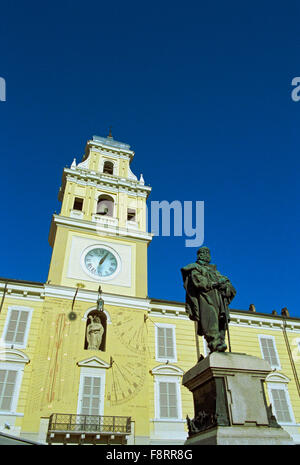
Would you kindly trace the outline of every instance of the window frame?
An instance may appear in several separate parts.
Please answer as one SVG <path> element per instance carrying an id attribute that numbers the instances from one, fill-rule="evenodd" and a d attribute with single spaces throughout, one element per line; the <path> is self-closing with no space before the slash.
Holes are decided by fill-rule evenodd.
<path id="1" fill-rule="evenodd" d="M 1 337 L 1 344 L 3 347 L 7 347 L 11 348 L 12 347 L 18 349 L 22 349 L 26 348 L 28 340 L 29 332 L 30 331 L 33 308 L 28 307 L 24 306 L 13 305 L 8 307 L 5 323 Z M 22 343 L 9 342 L 5 341 L 5 338 L 10 320 L 11 318 L 11 313 L 15 310 L 20 311 L 24 311 L 28 312 L 28 314 L 26 326 L 24 333 L 23 343 L 21 344 Z"/>
<path id="2" fill-rule="evenodd" d="M 153 369 L 152 373 L 154 377 L 154 413 L 155 417 L 153 421 L 158 422 L 181 423 L 186 421 L 182 419 L 182 410 L 181 387 L 182 377 L 184 372 L 180 368 L 170 365 L 162 365 Z M 177 410 L 177 417 L 171 417 L 165 418 L 160 416 L 160 389 L 159 384 L 162 382 L 172 383 L 176 384 Z"/>
<path id="3" fill-rule="evenodd" d="M 157 395 L 158 395 L 159 410 L 158 415 L 159 419 L 163 420 L 167 420 L 170 421 L 179 419 L 179 415 L 178 414 L 179 410 L 178 399 L 178 384 L 176 380 L 167 378 L 168 379 L 159 379 L 157 385 L 158 391 Z M 171 385 L 175 386 L 176 406 L 175 404 L 177 416 L 162 416 L 161 409 L 162 409 L 161 400 L 161 394 L 162 396 L 161 390 L 162 384 L 168 385 L 167 386 Z M 168 386 L 167 404 L 165 407 L 167 407 L 168 411 L 170 410 L 170 398 L 169 388 Z"/>
<path id="4" fill-rule="evenodd" d="M 97 215 L 101 218 L 116 218 L 116 198 L 114 195 L 105 193 L 101 192 L 103 193 L 97 193 L 96 200 L 95 211 L 96 216 Z M 98 212 L 99 208 L 99 204 L 100 200 L 107 201 L 111 202 L 112 206 L 111 210 L 111 214 L 106 213 L 108 214 L 102 215 L 102 214 Z"/>
<path id="5" fill-rule="evenodd" d="M 103 163 L 102 169 L 102 173 L 105 174 L 111 175 L 115 175 L 115 165 L 114 161 L 113 161 L 109 159 L 105 159 Z M 104 171 L 105 169 L 105 165 L 107 164 L 111 165 L 112 169 L 112 173 L 108 173 Z"/>
<path id="6" fill-rule="evenodd" d="M 73 206 L 72 210 L 79 211 L 83 211 L 84 202 L 84 198 L 76 196 L 74 196 Z M 80 209 L 76 208 L 75 207 L 76 202 L 79 202 L 77 201 L 81 201 L 81 207 Z"/>
<path id="7" fill-rule="evenodd" d="M 281 365 L 279 356 L 276 345 L 276 341 L 275 336 L 272 335 L 260 334 L 258 336 L 261 353 L 263 359 L 269 363 L 272 369 L 276 369 L 281 370 Z M 262 339 L 268 339 L 273 341 L 273 345 L 275 354 L 276 354 L 277 364 L 271 364 L 271 362 L 264 357 L 264 354 L 262 344 Z"/>
<path id="8" fill-rule="evenodd" d="M 272 410 L 277 420 L 278 424 L 283 425 L 291 426 L 296 424 L 296 422 L 289 393 L 287 383 L 289 382 L 288 378 L 281 376 L 282 380 L 279 380 L 277 375 L 270 374 L 266 380 L 269 400 L 272 405 Z M 272 389 L 282 390 L 285 394 L 285 397 L 287 404 L 291 420 L 290 422 L 286 422 L 280 421 L 278 419 L 275 405 L 274 400 L 272 393 Z M 274 380 L 271 379 L 274 378 Z"/>
<path id="9" fill-rule="evenodd" d="M 100 378 L 100 406 L 98 416 L 104 416 L 105 392 L 105 368 L 98 368 L 86 366 L 82 366 L 80 370 L 80 377 L 78 393 L 77 411 L 77 415 L 86 415 L 81 413 L 83 396 L 84 380 L 85 377 L 96 377 Z"/>
<path id="10" fill-rule="evenodd" d="M 23 413 L 17 413 L 17 409 L 22 383 L 25 368 L 26 364 L 30 361 L 26 354 L 18 350 L 12 349 L 7 350 L 3 349 L 0 352 L 0 370 L 11 370 L 17 372 L 12 400 L 10 410 L 0 410 L 0 415 L 17 416 L 23 416 Z"/>
<path id="11" fill-rule="evenodd" d="M 163 362 L 169 362 L 176 363 L 177 361 L 177 357 L 176 336 L 176 325 L 172 324 L 162 323 L 155 323 L 155 357 L 156 361 Z M 163 328 L 172 329 L 173 350 L 173 357 L 163 357 L 159 356 L 158 337 L 158 332 L 159 328 Z"/>
<path id="12" fill-rule="evenodd" d="M 137 210 L 133 208 L 127 208 L 127 221 L 132 222 L 136 222 L 137 220 Z M 132 215 L 134 212 L 134 216 L 133 219 L 128 217 L 131 213 Z"/>

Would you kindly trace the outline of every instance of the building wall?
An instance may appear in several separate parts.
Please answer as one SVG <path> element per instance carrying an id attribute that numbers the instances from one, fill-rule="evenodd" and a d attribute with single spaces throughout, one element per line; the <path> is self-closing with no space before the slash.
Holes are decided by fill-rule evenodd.
<path id="1" fill-rule="evenodd" d="M 43 420 L 53 413 L 77 413 L 81 368 L 86 363 L 94 363 L 95 367 L 105 371 L 105 386 L 104 415 L 130 416 L 135 423 L 135 443 L 165 444 L 167 431 L 175 438 L 173 443 L 182 444 L 187 434 L 185 422 L 186 416 L 193 417 L 193 401 L 190 392 L 181 385 L 182 374 L 197 362 L 194 324 L 184 314 L 184 305 L 152 302 L 148 299 L 134 299 L 126 306 L 126 297 L 104 295 L 104 301 L 115 301 L 114 305 L 107 303 L 104 308 L 107 316 L 106 352 L 84 349 L 87 313 L 96 307 L 96 292 L 80 290 L 73 309 L 76 314 L 76 320 L 69 319 L 74 292 L 72 288 L 53 286 L 41 286 L 33 298 L 27 285 L 27 297 L 22 294 L 26 286 L 10 284 L 11 291 L 6 294 L 0 315 L 0 334 L 2 335 L 9 309 L 13 306 L 32 308 L 32 315 L 26 348 L 6 347 L 1 339 L 1 363 L 5 363 L 5 352 L 22 352 L 30 361 L 24 364 L 24 373 L 17 402 L 16 415 L 0 415 L 0 429 L 4 430 L 4 424 L 9 421 L 11 428 L 10 433 L 37 440 L 41 440 L 40 430 L 43 426 Z M 273 336 L 281 366 L 276 372 L 288 379 L 287 386 L 295 419 L 294 425 L 282 425 L 299 441 L 300 405 L 299 394 L 283 332 L 281 317 L 235 311 L 231 315 L 230 333 L 232 351 L 262 357 L 259 341 L 259 335 Z M 181 416 L 179 420 L 159 421 L 157 414 L 157 399 L 156 384 L 161 376 L 179 380 Z M 156 328 L 162 325 L 167 325 L 174 328 L 176 339 L 176 358 L 170 361 L 157 358 Z M 298 376 L 299 372 L 299 360 L 300 320 L 291 318 L 287 324 L 287 333 Z M 203 338 L 199 338 L 200 353 L 206 354 Z M 3 295 L 4 283 L 0 283 L 0 299 Z"/>

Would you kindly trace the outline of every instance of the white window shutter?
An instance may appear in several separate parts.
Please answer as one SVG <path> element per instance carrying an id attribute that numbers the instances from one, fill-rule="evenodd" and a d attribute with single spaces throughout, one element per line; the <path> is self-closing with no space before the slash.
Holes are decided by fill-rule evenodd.
<path id="1" fill-rule="evenodd" d="M 266 337 L 261 337 L 261 342 L 262 354 L 264 359 L 269 362 L 272 367 L 276 367 L 280 366 L 275 347 L 274 339 Z"/>
<path id="2" fill-rule="evenodd" d="M 157 330 L 157 338 L 158 356 L 160 358 L 164 358 L 165 356 L 165 346 L 164 329 L 166 329 L 162 327 L 158 327 Z"/>
<path id="3" fill-rule="evenodd" d="M 28 321 L 29 312 L 24 310 L 18 310 L 14 309 L 10 312 L 10 316 L 6 332 L 4 339 L 6 343 L 13 344 L 23 344 Z"/>
<path id="4" fill-rule="evenodd" d="M 271 388 L 271 393 L 273 401 L 273 404 L 276 416 L 278 422 L 292 422 L 292 418 L 291 417 L 287 399 L 285 390 L 283 389 L 279 389 Z"/>
<path id="5" fill-rule="evenodd" d="M 159 391 L 160 413 L 160 418 L 177 418 L 178 414 L 177 401 L 178 403 L 177 394 L 177 388 L 176 383 L 172 382 L 159 382 Z"/>
<path id="6" fill-rule="evenodd" d="M 158 327 L 157 330 L 157 350 L 158 358 L 172 359 L 175 358 L 175 345 L 173 328 L 163 327 Z"/>
<path id="7" fill-rule="evenodd" d="M 101 381 L 100 377 L 92 376 L 84 376 L 82 396 L 81 413 L 83 415 L 99 415 L 100 409 L 100 393 Z"/>
<path id="8" fill-rule="evenodd" d="M 174 348 L 173 329 L 171 328 L 165 328 L 165 335 L 166 353 L 166 357 L 169 358 L 174 358 Z"/>
<path id="9" fill-rule="evenodd" d="M 0 370 L 0 411 L 10 411 L 16 383 L 17 371 L 11 370 Z"/>

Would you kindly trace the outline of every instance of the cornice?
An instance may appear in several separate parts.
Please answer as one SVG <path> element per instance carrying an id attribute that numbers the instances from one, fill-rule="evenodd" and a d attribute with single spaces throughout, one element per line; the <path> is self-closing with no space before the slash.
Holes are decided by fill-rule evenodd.
<path id="1" fill-rule="evenodd" d="M 104 306 L 108 305 L 111 306 L 136 308 L 145 311 L 149 311 L 149 299 L 145 298 L 145 299 L 136 297 L 116 295 L 107 293 L 102 293 L 102 298 L 104 301 Z M 70 287 L 53 285 L 49 284 L 45 284 L 45 297 L 52 298 L 61 298 L 69 300 L 73 300 L 75 295 L 76 289 Z M 98 292 L 82 288 L 80 288 L 77 293 L 76 300 L 89 303 L 92 305 L 96 305 L 97 300 L 98 296 Z"/>
<path id="2" fill-rule="evenodd" d="M 87 141 L 87 146 L 90 147 L 99 147 L 109 152 L 122 153 L 127 154 L 132 159 L 134 155 L 134 151 L 130 150 L 130 146 L 127 144 L 117 141 L 116 142 L 113 138 L 109 140 L 107 138 L 103 138 L 98 136 L 94 136 L 93 139 Z"/>
<path id="3" fill-rule="evenodd" d="M 124 178 L 118 176 L 110 175 L 105 174 L 94 171 L 79 169 L 64 168 L 64 175 L 65 179 L 70 182 L 75 182 L 79 184 L 84 185 L 96 187 L 109 186 L 119 190 L 123 189 L 125 192 L 129 191 L 138 192 L 140 196 L 148 197 L 152 189 L 150 186 L 146 186 L 138 181 L 136 180 Z"/>
<path id="4" fill-rule="evenodd" d="M 44 293 L 44 283 L 34 283 L 30 282 L 5 279 L 0 278 L 0 297 L 4 296 L 3 295 L 6 283 L 7 283 L 5 294 L 5 297 L 10 298 L 8 297 L 18 300 L 22 300 L 27 299 L 31 301 L 39 301 L 43 300 L 45 296 Z"/>
<path id="5" fill-rule="evenodd" d="M 258 329 L 282 330 L 285 324 L 287 330 L 300 333 L 300 319 L 284 319 L 280 316 L 276 316 L 265 314 L 259 314 L 251 312 L 247 313 L 246 311 L 232 310 L 230 308 L 230 326 L 252 327 Z M 164 300 L 160 301 L 155 299 L 150 299 L 150 315 L 169 319 L 170 318 L 175 318 L 189 320 L 189 318 L 185 311 L 185 304 L 178 302 L 169 302 Z"/>
<path id="6" fill-rule="evenodd" d="M 61 298 L 69 300 L 73 300 L 76 289 L 72 287 L 68 287 L 28 281 L 0 278 L 0 298 L 2 298 L 6 283 L 7 285 L 5 297 L 9 299 L 20 300 L 28 300 L 27 306 L 32 301 L 38 302 L 47 298 Z M 148 312 L 149 316 L 175 320 L 190 320 L 185 311 L 185 307 L 184 303 L 153 300 L 149 298 L 142 298 L 104 293 L 102 295 L 106 305 L 136 308 Z M 263 330 L 265 329 L 277 331 L 281 331 L 285 325 L 287 331 L 295 333 L 300 333 L 300 319 L 283 319 L 282 317 L 265 314 L 247 313 L 242 310 L 240 311 L 236 310 L 230 310 L 230 326 L 250 327 Z M 84 289 L 78 289 L 77 299 L 95 305 L 98 295 L 96 291 Z"/>
<path id="7" fill-rule="evenodd" d="M 52 230 L 54 225 L 58 224 L 67 227 L 71 227 L 80 230 L 92 231 L 92 232 L 109 236 L 115 236 L 127 238 L 132 238 L 136 240 L 140 240 L 149 242 L 152 240 L 153 234 L 133 229 L 129 229 L 123 228 L 116 226 L 106 225 L 102 225 L 98 223 L 86 220 L 75 218 L 70 217 L 66 217 L 54 214 L 52 218 L 52 222 L 50 230 L 50 233 L 53 234 Z"/>

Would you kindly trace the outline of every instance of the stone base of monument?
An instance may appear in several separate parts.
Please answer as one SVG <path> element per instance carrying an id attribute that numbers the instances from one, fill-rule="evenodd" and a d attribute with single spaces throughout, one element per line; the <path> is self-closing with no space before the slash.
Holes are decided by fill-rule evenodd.
<path id="1" fill-rule="evenodd" d="M 238 353 L 222 352 L 214 352 L 202 360 L 184 374 L 182 384 L 192 392 L 194 401 L 194 419 L 187 419 L 189 435 L 185 444 L 190 445 L 290 445 L 295 444 L 289 434 L 278 424 L 270 406 L 267 405 L 264 388 L 264 380 L 272 370 L 268 362 L 256 357 Z"/>

